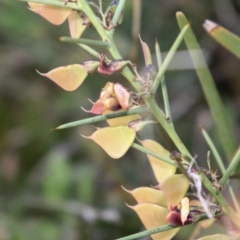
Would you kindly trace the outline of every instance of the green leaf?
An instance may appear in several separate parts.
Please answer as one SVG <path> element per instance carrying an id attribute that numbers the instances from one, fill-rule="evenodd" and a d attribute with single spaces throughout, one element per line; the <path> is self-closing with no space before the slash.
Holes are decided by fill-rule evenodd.
<path id="1" fill-rule="evenodd" d="M 191 57 L 196 68 L 196 72 L 198 76 L 200 82 L 206 99 L 210 109 L 213 118 L 216 125 L 219 138 L 226 155 L 230 159 L 231 159 L 236 149 L 237 145 L 231 127 L 228 115 L 218 92 L 211 74 L 208 68 L 200 47 L 194 34 L 191 28 L 189 28 L 184 37 L 185 42 L 190 52 Z M 181 29 L 182 29 L 189 24 L 188 20 L 186 18 L 183 13 L 179 12 L 178 11 L 177 16 L 178 23 Z M 197 51 L 190 51 L 192 50 L 199 50 Z M 203 68 L 199 68 L 200 65 Z"/>
<path id="2" fill-rule="evenodd" d="M 233 54 L 239 58 L 240 58 L 240 39 L 239 37 L 223 27 L 211 21 L 207 20 L 206 20 L 203 25 L 205 29 L 210 35 L 212 37 L 220 44 L 227 49 Z"/>
<path id="3" fill-rule="evenodd" d="M 151 89 L 152 94 L 155 94 L 157 90 L 159 85 L 162 81 L 165 73 L 174 55 L 181 43 L 186 33 L 189 28 L 189 24 L 186 24 L 181 30 L 178 36 L 174 42 L 165 59 L 158 72 Z"/>

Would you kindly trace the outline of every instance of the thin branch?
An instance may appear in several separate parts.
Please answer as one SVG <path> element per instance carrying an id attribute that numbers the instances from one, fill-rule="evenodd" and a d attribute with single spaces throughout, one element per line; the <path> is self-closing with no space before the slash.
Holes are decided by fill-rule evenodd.
<path id="1" fill-rule="evenodd" d="M 164 162 L 174 166 L 179 166 L 171 159 L 169 158 L 171 157 L 167 157 L 165 156 L 154 152 L 136 143 L 134 143 L 130 146 L 138 150 L 154 157 L 158 159 L 163 161 Z"/>
<path id="2" fill-rule="evenodd" d="M 188 226 L 189 224 L 181 226 L 179 225 L 166 225 L 155 228 L 148 230 L 140 232 L 136 234 L 134 234 L 121 238 L 115 239 L 118 240 L 129 240 L 136 239 L 147 236 L 161 232 L 167 231 L 175 228 Z M 199 222 L 207 219 L 209 218 L 205 215 L 202 215 L 199 220 L 194 223 Z"/>
<path id="3" fill-rule="evenodd" d="M 223 175 L 226 173 L 226 170 L 222 160 L 214 144 L 208 134 L 205 130 L 206 129 L 201 128 L 203 135 L 211 150 L 211 151 L 213 154 Z M 229 183 L 229 179 L 227 183 L 229 190 L 230 194 L 232 198 L 232 200 L 236 209 L 239 214 L 240 212 L 240 207 L 234 192 L 232 187 Z"/>
<path id="4" fill-rule="evenodd" d="M 170 123 L 172 124 L 172 120 L 170 106 L 168 95 L 166 83 L 164 75 L 162 78 L 161 85 L 162 92 L 164 104 L 166 117 L 168 118 Z M 160 48 L 159 44 L 156 40 L 155 47 L 156 56 L 157 58 L 158 68 L 160 71 L 160 69 L 162 65 L 162 60 Z"/>
<path id="5" fill-rule="evenodd" d="M 118 21 L 120 16 L 124 10 L 126 0 L 119 0 L 119 2 L 114 15 L 111 23 L 113 25 L 111 26 L 117 26 Z M 113 35 L 115 30 L 115 28 L 114 27 L 110 30 L 110 34 Z"/>
<path id="6" fill-rule="evenodd" d="M 125 116 L 130 115 L 139 114 L 148 112 L 148 109 L 145 107 L 137 107 L 132 109 L 124 111 L 119 111 L 103 115 L 101 115 L 85 119 L 64 124 L 59 126 L 52 130 L 55 130 L 69 128 L 87 124 L 91 124 L 97 122 L 103 121 L 109 119 Z"/>
<path id="7" fill-rule="evenodd" d="M 228 180 L 231 174 L 233 173 L 240 161 L 240 147 L 237 152 L 231 162 L 228 168 L 223 176 L 219 182 L 220 185 L 224 185 Z"/>
<path id="8" fill-rule="evenodd" d="M 68 37 L 62 36 L 64 37 L 60 37 L 59 40 L 63 42 L 66 42 L 80 44 L 84 44 L 96 46 L 107 48 L 111 47 L 109 46 L 111 45 L 107 42 L 106 42 L 95 40 L 80 38 L 74 38 Z"/>
<path id="9" fill-rule="evenodd" d="M 182 29 L 172 46 L 165 59 L 156 77 L 152 87 L 151 92 L 153 95 L 155 94 L 158 88 L 169 65 L 177 49 L 181 43 L 185 34 L 189 28 L 189 24 Z"/>

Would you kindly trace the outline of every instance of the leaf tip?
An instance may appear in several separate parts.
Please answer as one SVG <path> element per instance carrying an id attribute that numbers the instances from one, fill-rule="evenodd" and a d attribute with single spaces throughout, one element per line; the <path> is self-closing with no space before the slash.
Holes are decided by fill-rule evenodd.
<path id="1" fill-rule="evenodd" d="M 43 73 L 42 73 L 36 69 L 36 71 L 39 75 L 44 76 L 47 74 Z"/>
<path id="2" fill-rule="evenodd" d="M 134 206 L 131 206 L 126 203 L 125 203 L 127 207 L 128 207 L 134 210 Z"/>
<path id="3" fill-rule="evenodd" d="M 216 23 L 209 20 L 205 20 L 204 24 L 203 25 L 204 29 L 208 32 L 210 33 L 211 32 L 216 28 L 218 27 L 218 23 L 217 25 Z"/>
<path id="4" fill-rule="evenodd" d="M 177 17 L 185 15 L 180 11 L 179 11 L 175 13 L 177 14 L 176 15 Z"/>
<path id="5" fill-rule="evenodd" d="M 125 192 L 130 193 L 131 193 L 131 191 L 127 189 L 122 186 L 121 187 Z"/>
<path id="6" fill-rule="evenodd" d="M 87 136 L 80 134 L 83 138 L 90 139 L 91 139 L 91 136 Z"/>

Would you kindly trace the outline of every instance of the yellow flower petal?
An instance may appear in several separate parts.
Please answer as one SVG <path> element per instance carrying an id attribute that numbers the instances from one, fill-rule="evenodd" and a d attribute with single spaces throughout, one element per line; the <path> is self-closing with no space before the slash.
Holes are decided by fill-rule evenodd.
<path id="1" fill-rule="evenodd" d="M 229 240 L 233 239 L 228 236 L 223 234 L 213 234 L 215 235 L 211 235 L 203 237 L 202 237 L 196 240 Z"/>
<path id="2" fill-rule="evenodd" d="M 163 180 L 172 175 L 176 172 L 176 167 L 166 163 L 156 158 L 149 155 L 147 155 L 149 160 L 155 176 L 158 182 L 161 183 Z M 144 147 L 152 151 L 165 156 L 169 157 L 170 155 L 169 150 L 168 152 L 165 148 L 155 141 L 148 139 L 141 141 L 141 142 Z"/>
<path id="3" fill-rule="evenodd" d="M 47 73 L 43 74 L 44 73 L 38 73 L 40 74 L 47 77 L 53 81 L 65 90 L 67 91 L 71 91 L 75 90 L 80 86 L 87 76 L 88 75 L 87 71 L 85 67 L 79 64 L 74 64 L 72 65 L 64 66 L 56 68 L 52 70 Z"/>
<path id="4" fill-rule="evenodd" d="M 169 203 L 173 206 L 177 206 L 183 198 L 185 195 L 189 187 L 189 180 L 182 174 L 176 174 L 169 177 L 163 181 L 160 185 L 161 189 L 165 194 Z"/>
<path id="5" fill-rule="evenodd" d="M 167 209 L 158 205 L 146 203 L 142 203 L 132 207 L 128 206 L 131 208 L 136 212 L 144 225 L 148 230 L 164 225 L 168 224 L 166 218 L 168 211 Z M 151 235 L 152 239 L 155 240 L 168 240 L 172 238 L 179 230 L 179 228 L 174 229 L 163 232 Z"/>
<path id="6" fill-rule="evenodd" d="M 135 198 L 138 203 L 150 203 L 159 205 L 166 208 L 167 206 L 167 200 L 164 194 L 161 190 L 157 190 L 152 188 L 146 187 L 140 187 L 130 191 L 124 188 L 123 189 L 129 193 Z"/>
<path id="7" fill-rule="evenodd" d="M 40 15 L 51 23 L 55 25 L 59 25 L 63 23 L 67 18 L 70 13 L 71 13 L 72 9 L 53 6 L 43 4 L 35 3 L 28 2 L 29 6 L 30 6 L 31 10 Z"/>
<path id="8" fill-rule="evenodd" d="M 184 197 L 181 201 L 181 207 L 180 211 L 181 215 L 181 221 L 183 225 L 184 225 L 187 220 L 189 213 L 190 209 L 189 204 L 189 199 L 186 197 Z"/>
<path id="9" fill-rule="evenodd" d="M 74 10 L 73 10 L 68 17 L 69 28 L 70 30 L 70 34 L 72 38 L 79 38 L 82 34 L 86 28 L 86 25 L 83 25 L 83 19 L 81 17 L 79 12 Z"/>
<path id="10" fill-rule="evenodd" d="M 136 134 L 134 130 L 129 128 L 125 126 L 120 126 L 116 127 L 110 127 L 102 128 L 94 132 L 89 138 L 93 140 L 95 142 L 101 147 L 102 147 L 109 156 L 115 159 L 117 159 L 123 156 L 127 151 L 129 149 L 135 138 Z"/>

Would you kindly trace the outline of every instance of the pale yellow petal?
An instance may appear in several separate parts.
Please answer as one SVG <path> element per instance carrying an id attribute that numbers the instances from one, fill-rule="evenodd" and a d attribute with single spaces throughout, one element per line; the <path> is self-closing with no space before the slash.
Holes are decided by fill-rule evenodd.
<path id="1" fill-rule="evenodd" d="M 29 5 L 32 11 L 40 15 L 44 18 L 51 23 L 55 25 L 59 25 L 63 23 L 67 18 L 70 13 L 71 13 L 72 9 L 68 8 L 59 7 L 42 4 L 28 2 Z"/>
<path id="2" fill-rule="evenodd" d="M 182 174 L 176 174 L 169 177 L 163 181 L 160 185 L 161 190 L 164 192 L 167 198 L 169 203 L 173 206 L 177 206 L 183 198 L 185 195 L 189 187 L 189 180 Z"/>
<path id="3" fill-rule="evenodd" d="M 150 155 L 147 155 L 149 160 L 155 176 L 157 181 L 160 183 L 165 179 L 170 176 L 174 174 L 176 171 L 176 167 L 167 163 L 164 162 Z M 144 147 L 156 153 L 169 157 L 170 155 L 169 151 L 168 151 L 161 145 L 157 142 L 149 139 L 145 139 L 147 140 L 141 141 L 141 142 Z"/>
<path id="4" fill-rule="evenodd" d="M 94 132 L 89 138 L 93 140 L 95 142 L 101 147 L 102 147 L 109 156 L 115 159 L 117 159 L 121 157 L 125 154 L 132 144 L 135 138 L 136 134 L 134 130 L 129 128 L 125 126 L 120 126 L 116 127 L 110 127 L 102 128 Z"/>
<path id="5" fill-rule="evenodd" d="M 44 73 L 38 73 L 40 74 L 47 77 L 53 81 L 65 90 L 67 91 L 71 91 L 75 90 L 80 86 L 87 76 L 88 75 L 87 71 L 85 67 L 79 64 L 73 64 L 75 65 L 71 65 L 59 67 L 52 70 L 47 73 L 43 74 Z"/>
<path id="6" fill-rule="evenodd" d="M 168 212 L 167 209 L 158 205 L 146 203 L 142 203 L 135 206 L 131 207 L 138 215 L 144 225 L 148 230 L 168 224 L 166 217 Z M 151 235 L 152 239 L 155 240 L 169 240 L 179 231 L 179 227 L 174 229 L 163 232 Z"/>
<path id="7" fill-rule="evenodd" d="M 155 189 L 147 187 L 140 187 L 132 190 L 131 191 L 124 188 L 123 189 L 129 193 L 135 198 L 138 203 L 150 203 L 159 205 L 163 207 L 167 207 L 167 200 L 163 192 L 160 190 Z"/>

